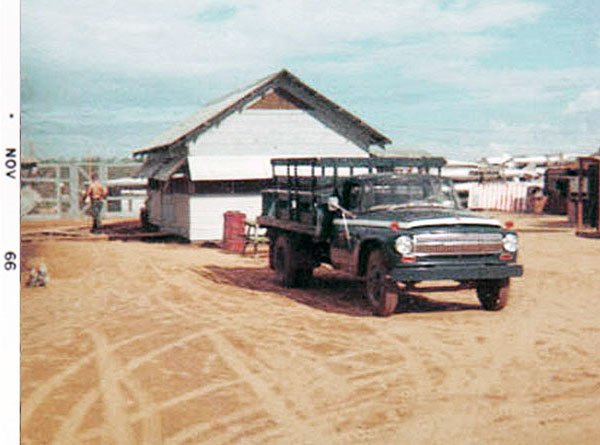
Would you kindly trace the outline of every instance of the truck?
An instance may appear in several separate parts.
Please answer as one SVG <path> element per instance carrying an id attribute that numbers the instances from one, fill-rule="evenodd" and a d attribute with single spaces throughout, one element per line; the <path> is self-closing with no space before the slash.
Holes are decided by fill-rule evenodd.
<path id="1" fill-rule="evenodd" d="M 441 170 L 447 161 L 441 157 L 346 158 L 322 157 L 318 158 L 275 158 L 271 160 L 273 176 L 270 186 L 261 192 L 262 211 L 256 222 L 265 230 L 269 241 L 269 265 L 282 285 L 288 287 L 303 286 L 310 282 L 314 269 L 324 263 L 362 279 L 365 283 L 365 293 L 375 315 L 388 316 L 395 312 L 400 297 L 412 291 L 425 291 L 428 287 L 416 287 L 421 282 L 450 280 L 456 282 L 447 289 L 474 289 L 483 309 L 494 311 L 502 309 L 507 303 L 511 278 L 521 276 L 524 268 L 517 263 L 518 235 L 509 227 L 505 227 L 497 220 L 466 210 L 460 205 L 451 180 L 441 177 Z"/>

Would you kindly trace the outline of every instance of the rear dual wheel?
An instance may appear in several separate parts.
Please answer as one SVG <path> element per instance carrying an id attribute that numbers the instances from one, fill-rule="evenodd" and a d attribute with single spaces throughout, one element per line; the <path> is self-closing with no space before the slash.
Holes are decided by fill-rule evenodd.
<path id="1" fill-rule="evenodd" d="M 279 235 L 271 247 L 273 249 L 270 253 L 270 259 L 278 280 L 284 287 L 297 287 L 306 285 L 312 277 L 313 272 L 313 268 L 307 265 L 308 262 L 305 257 L 306 253 L 300 249 L 299 243 L 284 235 Z"/>
<path id="2" fill-rule="evenodd" d="M 366 289 L 367 297 L 372 306 L 375 315 L 386 317 L 394 313 L 398 302 L 398 293 L 395 283 L 388 277 L 389 269 L 385 262 L 383 254 L 381 250 L 374 250 L 369 255 L 367 266 L 366 281 Z"/>

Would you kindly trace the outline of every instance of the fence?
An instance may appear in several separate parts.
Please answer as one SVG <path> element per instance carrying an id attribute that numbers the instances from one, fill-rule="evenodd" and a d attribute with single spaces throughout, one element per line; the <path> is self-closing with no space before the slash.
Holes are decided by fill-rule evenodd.
<path id="1" fill-rule="evenodd" d="M 21 218 L 25 220 L 46 219 L 77 218 L 83 216 L 82 210 L 85 191 L 93 173 L 97 174 L 101 183 L 106 184 L 108 180 L 121 177 L 129 177 L 140 167 L 141 163 L 129 162 L 93 161 L 87 162 L 53 162 L 44 161 L 21 167 Z M 129 194 L 109 195 L 105 210 L 108 215 L 123 216 L 137 216 L 145 198 L 144 190 L 131 190 Z"/>
<path id="2" fill-rule="evenodd" d="M 532 190 L 541 187 L 537 184 L 514 182 L 492 182 L 488 183 L 474 184 L 470 188 L 468 200 L 468 208 L 472 209 L 493 210 L 511 212 L 525 212 L 531 210 L 529 207 L 529 198 Z"/>

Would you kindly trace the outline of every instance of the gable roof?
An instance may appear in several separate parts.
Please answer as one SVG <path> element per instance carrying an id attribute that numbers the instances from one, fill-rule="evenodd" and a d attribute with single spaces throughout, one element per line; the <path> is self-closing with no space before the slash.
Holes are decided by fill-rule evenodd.
<path id="1" fill-rule="evenodd" d="M 206 105 L 188 118 L 178 123 L 167 131 L 150 142 L 149 147 L 135 151 L 134 156 L 149 153 L 181 143 L 200 134 L 221 121 L 234 112 L 239 110 L 271 89 L 278 88 L 285 90 L 294 96 L 299 96 L 311 109 L 311 115 L 349 139 L 355 142 L 365 150 L 371 145 L 378 145 L 382 147 L 392 141 L 354 115 L 325 97 L 284 69 L 256 82 L 244 89 L 235 91 Z"/>

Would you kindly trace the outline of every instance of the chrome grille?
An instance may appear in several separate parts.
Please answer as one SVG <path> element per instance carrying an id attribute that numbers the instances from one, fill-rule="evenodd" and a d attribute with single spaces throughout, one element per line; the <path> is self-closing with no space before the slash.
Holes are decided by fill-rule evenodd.
<path id="1" fill-rule="evenodd" d="M 500 253 L 502 250 L 502 233 L 426 233 L 414 235 L 414 250 L 417 255 L 475 255 Z"/>

